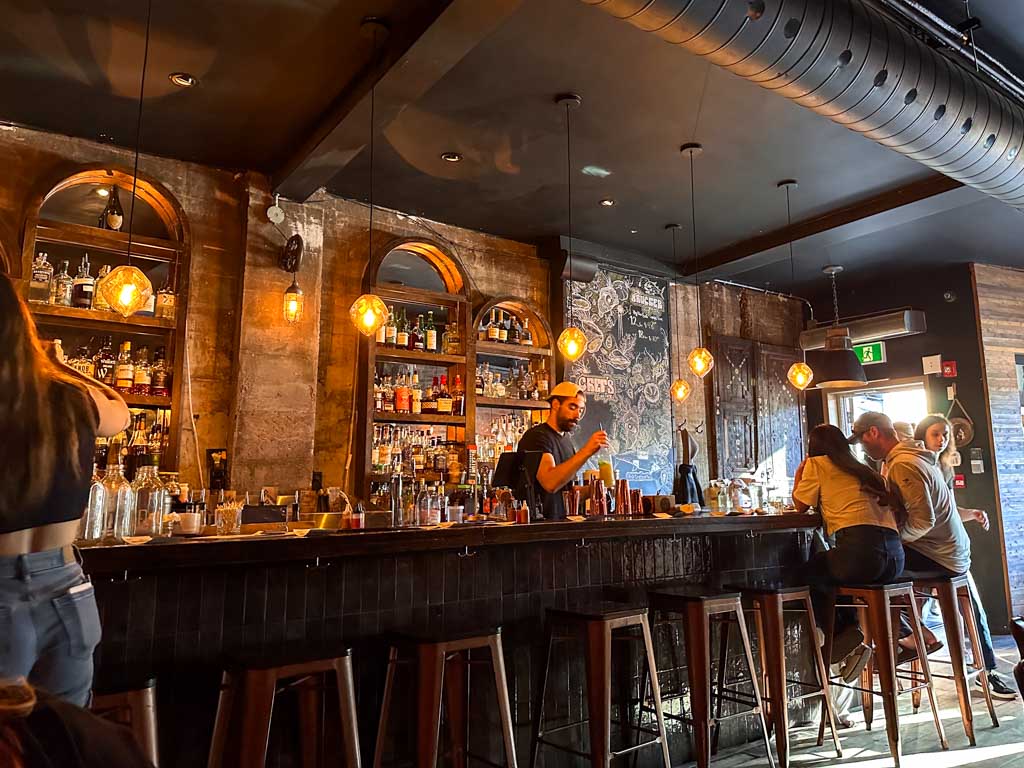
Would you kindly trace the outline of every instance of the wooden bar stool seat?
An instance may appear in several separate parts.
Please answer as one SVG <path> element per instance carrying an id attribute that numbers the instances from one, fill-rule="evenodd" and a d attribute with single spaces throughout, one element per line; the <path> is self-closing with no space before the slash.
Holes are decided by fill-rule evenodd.
<path id="1" fill-rule="evenodd" d="M 446 718 L 451 738 L 451 761 L 456 768 L 463 768 L 471 756 L 468 749 L 470 700 L 471 665 L 482 662 L 472 659 L 472 650 L 488 649 L 493 673 L 507 768 L 517 768 L 510 703 L 500 627 L 486 628 L 463 626 L 438 630 L 429 629 L 394 635 L 389 638 L 389 655 L 374 757 L 374 768 L 382 768 L 386 744 L 387 728 L 398 665 L 410 662 L 417 666 L 417 718 L 416 731 L 417 753 L 416 764 L 422 768 L 435 768 L 439 755 L 440 730 L 442 719 L 442 696 L 447 699 Z"/>
<path id="2" fill-rule="evenodd" d="M 690 694 L 690 716 L 667 714 L 669 718 L 688 724 L 693 728 L 695 757 L 698 768 L 708 768 L 721 722 L 739 716 L 756 716 L 760 725 L 769 765 L 775 767 L 764 715 L 764 708 L 745 621 L 740 592 L 710 589 L 699 585 L 684 585 L 651 589 L 648 594 L 650 608 L 656 615 L 681 616 Z M 727 685 L 725 674 L 727 662 L 727 628 L 732 621 L 737 624 L 742 642 L 745 663 L 752 694 Z M 722 641 L 719 648 L 717 685 L 712 689 L 711 625 L 718 622 L 722 627 Z M 722 700 L 749 706 L 746 711 L 724 716 L 720 713 Z M 679 698 L 684 694 L 680 693 L 671 698 Z"/>
<path id="3" fill-rule="evenodd" d="M 936 597 L 939 605 L 950 659 L 947 663 L 951 664 L 951 675 L 932 674 L 932 678 L 951 679 L 955 682 L 964 729 L 971 746 L 976 746 L 971 699 L 971 685 L 976 677 L 980 677 L 982 690 L 994 728 L 999 725 L 989 685 L 988 674 L 981 652 L 979 634 L 970 595 L 969 579 L 967 574 L 953 576 L 937 573 L 922 573 L 907 571 L 902 577 L 912 579 L 917 598 Z M 965 659 L 963 627 L 961 617 L 966 628 L 972 651 L 972 658 L 969 669 Z M 919 693 L 915 693 L 915 711 L 919 704 Z"/>
<path id="4" fill-rule="evenodd" d="M 156 704 L 156 679 L 152 677 L 145 677 L 138 679 L 98 680 L 94 687 L 90 708 L 95 714 L 123 725 L 129 728 L 143 753 L 155 766 L 159 767 L 158 754 Z"/>
<path id="5" fill-rule="evenodd" d="M 768 724 L 774 736 L 779 765 L 788 768 L 790 760 L 789 749 L 789 707 L 791 703 L 811 699 L 821 699 L 838 758 L 843 758 L 842 750 L 835 722 L 835 712 L 829 685 L 829 676 L 817 639 L 816 627 L 809 588 L 804 585 L 790 585 L 742 583 L 725 587 L 739 590 L 743 598 L 751 607 L 758 635 L 763 685 L 762 699 L 765 706 Z M 816 681 L 808 682 L 787 678 L 784 617 L 786 613 L 797 614 L 806 623 Z M 790 696 L 788 692 L 792 685 L 804 690 L 799 695 Z M 723 629 L 723 647 L 727 646 L 728 624 Z M 719 688 L 723 687 L 724 680 L 719 679 Z"/>
<path id="6" fill-rule="evenodd" d="M 565 609 L 547 609 L 546 616 L 548 641 L 540 688 L 534 707 L 534 728 L 531 753 L 531 768 L 536 764 L 541 747 L 545 746 L 589 759 L 592 766 L 606 768 L 614 758 L 632 754 L 644 748 L 660 744 L 664 768 L 670 768 L 670 760 L 652 639 L 646 607 L 596 599 L 584 599 Z M 613 752 L 611 744 L 612 708 L 612 645 L 614 632 L 639 628 L 644 647 L 645 667 L 650 681 L 657 729 L 642 728 L 642 723 L 637 724 L 636 731 L 653 735 L 652 739 Z M 582 642 L 584 646 L 588 715 L 586 719 L 546 729 L 544 714 L 552 653 L 555 642 Z M 590 750 L 588 754 L 544 737 L 580 727 L 589 726 Z M 620 712 L 620 725 L 633 729 L 626 712 Z M 640 690 L 641 702 L 645 694 L 646 684 Z"/>
<path id="7" fill-rule="evenodd" d="M 333 673 L 336 679 L 339 702 L 340 724 L 346 768 L 361 768 L 361 759 L 359 747 L 351 650 L 347 647 L 327 649 L 313 647 L 299 655 L 295 654 L 239 660 L 224 670 L 207 768 L 258 768 L 265 765 L 275 695 L 286 687 L 295 687 L 299 695 L 299 714 L 302 761 L 303 768 L 314 768 L 317 764 L 320 735 L 319 721 L 320 699 L 325 675 Z"/>
<path id="8" fill-rule="evenodd" d="M 897 699 L 898 694 L 923 690 L 927 691 L 937 734 L 943 751 L 949 748 L 940 717 L 928 662 L 919 610 L 915 601 L 913 583 L 908 580 L 881 585 L 863 584 L 838 586 L 834 591 L 826 623 L 823 653 L 825 658 L 831 658 L 834 631 L 836 603 L 840 600 L 851 604 L 858 612 L 866 643 L 872 647 L 873 656 L 862 672 L 860 686 L 848 685 L 840 678 L 831 678 L 831 684 L 861 691 L 866 728 L 870 731 L 873 713 L 873 697 L 877 695 L 882 698 L 889 747 L 895 766 L 899 768 L 902 752 Z M 906 610 L 920 661 L 920 668 L 907 671 L 898 668 L 896 661 L 898 635 L 892 631 L 901 610 Z M 873 688 L 873 675 L 877 669 L 880 691 Z M 824 718 L 819 727 L 819 740 L 824 728 Z M 908 681 L 909 687 L 897 685 Z"/>

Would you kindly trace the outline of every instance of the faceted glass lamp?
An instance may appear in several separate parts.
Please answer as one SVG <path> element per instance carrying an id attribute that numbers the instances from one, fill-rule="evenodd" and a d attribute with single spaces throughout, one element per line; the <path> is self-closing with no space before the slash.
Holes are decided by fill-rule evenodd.
<path id="1" fill-rule="evenodd" d="M 128 317 L 136 312 L 146 304 L 153 294 L 153 287 L 151 282 L 144 272 L 133 266 L 128 265 L 115 267 L 101 283 L 100 291 L 110 307 L 124 317 Z"/>
<path id="2" fill-rule="evenodd" d="M 386 305 L 378 296 L 371 294 L 363 294 L 357 298 L 350 308 L 349 312 L 350 318 L 358 330 L 367 337 L 373 336 L 376 332 L 389 318 L 389 313 Z"/>
<path id="3" fill-rule="evenodd" d="M 805 390 L 813 380 L 814 376 L 812 369 L 804 362 L 796 362 L 788 370 L 787 377 L 792 386 L 801 391 Z"/>
<path id="4" fill-rule="evenodd" d="M 283 304 L 284 316 L 288 323 L 292 324 L 302 319 L 304 303 L 304 297 L 301 289 L 293 277 L 293 282 L 285 291 Z"/>
<path id="5" fill-rule="evenodd" d="M 688 366 L 692 373 L 701 378 L 707 375 L 712 369 L 714 365 L 714 359 L 710 351 L 703 347 L 699 347 L 692 350 L 688 356 L 687 360 Z"/>
<path id="6" fill-rule="evenodd" d="M 672 384 L 670 388 L 671 397 L 675 402 L 682 403 L 691 395 L 691 388 L 687 381 L 683 379 L 676 379 Z"/>
<path id="7" fill-rule="evenodd" d="M 557 347 L 566 359 L 571 362 L 578 360 L 586 350 L 588 341 L 583 331 L 576 327 L 571 326 L 563 330 L 557 341 Z"/>

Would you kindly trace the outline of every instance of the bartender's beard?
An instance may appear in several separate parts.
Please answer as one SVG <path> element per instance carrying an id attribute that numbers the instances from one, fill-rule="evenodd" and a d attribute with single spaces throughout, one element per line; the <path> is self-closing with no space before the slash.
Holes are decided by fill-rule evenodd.
<path id="1" fill-rule="evenodd" d="M 578 424 L 578 419 L 572 418 L 563 418 L 560 414 L 557 419 L 558 428 L 560 432 L 565 433 L 572 432 Z"/>

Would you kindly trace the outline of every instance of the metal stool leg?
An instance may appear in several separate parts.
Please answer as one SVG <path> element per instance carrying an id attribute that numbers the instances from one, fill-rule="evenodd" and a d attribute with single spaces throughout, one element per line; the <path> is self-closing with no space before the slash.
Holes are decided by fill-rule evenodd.
<path id="1" fill-rule="evenodd" d="M 973 711 L 971 705 L 964 651 L 964 640 L 954 586 L 949 582 L 935 584 L 935 590 L 940 606 L 952 668 L 952 673 L 956 687 L 959 705 L 965 732 L 971 746 L 976 746 L 976 741 L 973 724 Z"/>
<path id="2" fill-rule="evenodd" d="M 710 681 L 710 643 L 708 618 L 702 607 L 694 606 L 685 613 L 684 620 L 684 632 L 688 662 L 687 666 L 690 686 L 691 715 L 693 722 L 695 758 L 698 768 L 708 768 L 711 762 Z"/>
<path id="3" fill-rule="evenodd" d="M 375 768 L 382 768 L 384 750 L 387 727 L 387 722 L 389 717 L 398 657 L 398 650 L 394 645 L 389 650 L 389 655 L 380 716 L 378 726 L 373 764 Z"/>
<path id="4" fill-rule="evenodd" d="M 656 659 L 654 652 L 653 643 L 648 617 L 644 614 L 641 625 L 643 634 L 646 654 L 646 668 L 648 672 L 653 702 L 655 710 L 660 743 L 662 751 L 664 768 L 671 768 L 671 762 L 661 698 L 660 683 L 658 677 Z M 642 701 L 645 692 L 642 688 L 640 696 Z"/>
<path id="5" fill-rule="evenodd" d="M 511 712 L 507 678 L 504 661 L 502 641 L 500 635 L 493 635 L 489 640 L 489 644 L 495 681 L 495 685 L 504 744 L 507 768 L 516 768 L 517 764 L 515 752 L 514 735 L 512 729 L 512 716 Z"/>
<path id="6" fill-rule="evenodd" d="M 333 664 L 338 692 L 342 736 L 347 768 L 361 768 L 361 760 L 358 733 L 354 678 L 351 657 L 347 655 L 336 659 Z"/>
<path id="7" fill-rule="evenodd" d="M 608 623 L 601 621 L 587 621 L 587 646 L 585 656 L 588 688 L 587 692 L 589 719 L 591 763 L 595 768 L 608 768 L 611 758 L 611 629 Z"/>
<path id="8" fill-rule="evenodd" d="M 960 611 L 967 628 L 968 637 L 972 650 L 972 666 L 978 673 L 982 690 L 991 719 L 994 727 L 999 727 L 999 724 L 991 692 L 987 671 L 981 650 L 979 633 L 970 594 L 962 593 L 959 597 Z"/>
<path id="9" fill-rule="evenodd" d="M 935 694 L 934 686 L 930 671 L 921 620 L 916 601 L 912 598 L 908 601 L 918 658 L 925 681 L 930 704 L 937 733 L 943 750 L 948 750 L 948 744 L 940 716 Z"/>
<path id="10" fill-rule="evenodd" d="M 754 696 L 757 708 L 757 714 L 760 725 L 767 757 L 770 768 L 774 768 L 775 764 L 770 744 L 763 712 L 763 704 L 758 683 L 748 634 L 742 609 L 737 603 L 735 613 L 738 624 L 748 671 L 751 678 Z"/>
<path id="11" fill-rule="evenodd" d="M 539 690 L 534 709 L 533 722 L 534 724 L 531 747 L 530 768 L 534 768 L 539 754 L 540 740 L 544 734 L 543 727 L 545 700 L 554 639 L 553 629 L 549 622 L 547 648 L 540 683 Z"/>
<path id="12" fill-rule="evenodd" d="M 887 735 L 891 754 L 897 768 L 899 768 L 902 752 L 896 691 L 895 664 L 891 640 L 892 632 L 889 600 L 887 594 L 871 595 L 868 606 L 869 619 L 875 638 L 874 648 L 886 722 Z"/>
<path id="13" fill-rule="evenodd" d="M 832 696 L 828 669 L 825 663 L 821 647 L 817 644 L 816 627 L 812 603 L 809 596 L 802 598 L 809 630 L 812 638 L 813 657 L 818 678 L 823 690 L 823 724 L 819 736 L 818 747 L 823 744 L 823 727 L 826 717 L 838 758 L 842 758 L 843 754 L 836 724 L 835 706 Z"/>

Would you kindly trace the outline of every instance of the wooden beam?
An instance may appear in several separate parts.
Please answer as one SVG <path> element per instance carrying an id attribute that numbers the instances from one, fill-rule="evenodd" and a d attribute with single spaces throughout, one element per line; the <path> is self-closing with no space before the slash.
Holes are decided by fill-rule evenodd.
<path id="1" fill-rule="evenodd" d="M 925 178 L 911 182 L 849 205 L 725 247 L 701 257 L 700 264 L 702 273 L 726 266 L 760 253 L 865 219 L 963 187 L 962 183 L 942 174 L 933 174 Z M 693 267 L 691 263 L 685 269 L 685 275 L 694 275 Z"/>
<path id="2" fill-rule="evenodd" d="M 376 63 L 371 62 L 361 77 L 349 85 L 303 144 L 273 175 L 274 192 L 293 200 L 304 201 L 318 189 L 324 186 L 355 157 L 361 152 L 368 139 L 371 89 L 376 88 L 374 127 L 378 131 L 389 124 L 405 107 L 414 103 L 438 82 L 482 40 L 492 32 L 517 9 L 523 0 L 450 0 L 440 12 L 435 11 L 438 4 L 428 4 L 429 8 L 398 22 L 391 19 L 391 32 Z"/>

